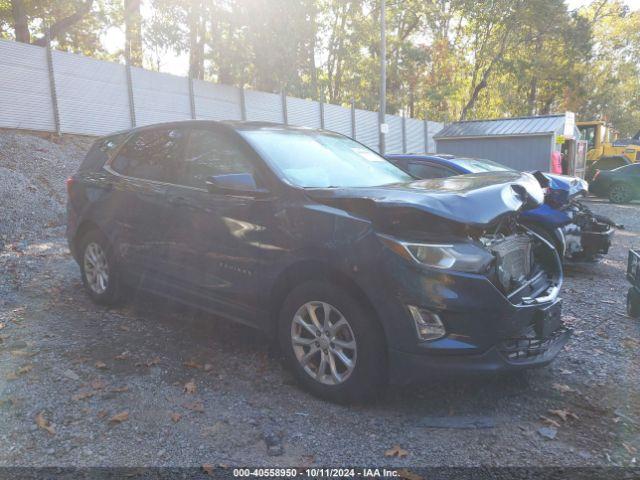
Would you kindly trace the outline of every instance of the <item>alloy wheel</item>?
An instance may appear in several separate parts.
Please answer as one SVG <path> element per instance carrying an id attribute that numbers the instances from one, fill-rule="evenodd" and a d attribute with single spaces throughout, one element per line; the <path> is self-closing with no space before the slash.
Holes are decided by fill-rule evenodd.
<path id="1" fill-rule="evenodd" d="M 631 196 L 629 189 L 626 185 L 622 184 L 617 184 L 619 185 L 614 185 L 610 192 L 610 200 L 614 203 L 625 203 L 629 201 Z"/>
<path id="2" fill-rule="evenodd" d="M 346 381 L 353 372 L 356 364 L 357 348 L 355 336 L 349 323 L 343 314 L 335 307 L 327 302 L 315 301 L 310 301 L 301 306 L 294 315 L 291 327 L 291 341 L 296 358 L 306 373 L 319 382 L 326 385 L 337 385 Z"/>
<path id="3" fill-rule="evenodd" d="M 109 274 L 109 267 L 106 255 L 102 247 L 98 243 L 92 242 L 86 246 L 84 254 L 84 271 L 88 286 L 95 293 L 99 295 L 105 292 L 108 288 Z"/>

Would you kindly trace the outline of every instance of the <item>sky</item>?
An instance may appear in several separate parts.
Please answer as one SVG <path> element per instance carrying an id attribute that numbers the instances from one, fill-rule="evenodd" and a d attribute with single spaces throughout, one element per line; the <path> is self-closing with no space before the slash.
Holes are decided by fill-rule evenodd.
<path id="1" fill-rule="evenodd" d="M 181 76 L 186 76 L 188 72 L 189 64 L 188 54 L 178 55 L 172 52 L 166 52 L 159 60 L 159 71 Z M 106 49 L 111 53 L 115 53 L 122 50 L 124 43 L 124 32 L 121 28 L 111 27 L 102 37 L 102 41 Z M 564 0 L 570 10 L 573 10 L 590 4 L 593 0 Z M 632 10 L 640 10 L 640 0 L 623 0 Z M 150 16 L 151 12 L 145 4 L 149 5 L 143 0 L 142 5 L 142 12 L 143 16 Z"/>

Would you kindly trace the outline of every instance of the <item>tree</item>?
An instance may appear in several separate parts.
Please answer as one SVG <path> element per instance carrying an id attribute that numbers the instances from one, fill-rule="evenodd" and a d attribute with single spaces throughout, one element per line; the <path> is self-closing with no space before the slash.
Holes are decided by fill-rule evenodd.
<path id="1" fill-rule="evenodd" d="M 134 66 L 142 67 L 143 61 L 142 28 L 141 0 L 124 0 L 125 45 L 125 54 L 129 63 Z"/>

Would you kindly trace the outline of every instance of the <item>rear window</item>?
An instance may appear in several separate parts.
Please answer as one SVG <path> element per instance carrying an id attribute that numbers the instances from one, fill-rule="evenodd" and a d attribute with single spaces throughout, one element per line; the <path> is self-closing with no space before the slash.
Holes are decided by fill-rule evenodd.
<path id="1" fill-rule="evenodd" d="M 133 135 L 120 150 L 117 156 L 110 165 L 118 173 L 131 177 L 162 182 L 171 182 L 174 163 L 178 160 L 181 153 L 182 141 L 184 135 L 182 129 L 170 129 L 160 128 L 142 131 Z"/>
<path id="2" fill-rule="evenodd" d="M 79 169 L 81 171 L 96 171 L 100 169 L 111 156 L 115 150 L 123 141 L 127 135 L 125 132 L 120 134 L 114 135 L 96 140 L 93 144 L 82 163 Z"/>

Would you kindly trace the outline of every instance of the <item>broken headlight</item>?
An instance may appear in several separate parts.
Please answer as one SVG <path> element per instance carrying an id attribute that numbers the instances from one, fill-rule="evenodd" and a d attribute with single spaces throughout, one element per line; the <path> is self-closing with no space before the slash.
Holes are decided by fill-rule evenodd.
<path id="1" fill-rule="evenodd" d="M 385 236 L 381 236 L 385 244 L 395 252 L 408 259 L 429 267 L 475 273 L 484 273 L 489 269 L 495 257 L 483 248 L 471 243 L 434 244 L 405 242 L 390 238 Z"/>

